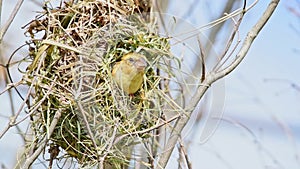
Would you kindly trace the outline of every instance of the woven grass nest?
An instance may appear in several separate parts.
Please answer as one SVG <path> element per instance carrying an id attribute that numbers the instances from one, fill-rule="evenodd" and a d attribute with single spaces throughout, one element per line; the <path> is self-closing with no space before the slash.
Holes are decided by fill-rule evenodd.
<path id="1" fill-rule="evenodd" d="M 47 137 L 51 123 L 58 111 L 62 114 L 49 139 L 50 148 L 49 152 L 51 157 L 58 158 L 58 151 L 59 147 L 65 151 L 63 158 L 75 158 L 82 166 L 86 165 L 90 166 L 98 162 L 99 157 L 105 157 L 106 163 L 117 168 L 121 168 L 129 163 L 130 155 L 130 150 L 135 144 L 145 141 L 155 133 L 155 126 L 161 121 L 161 108 L 164 103 L 164 92 L 162 85 L 164 80 L 160 75 L 161 71 L 172 76 L 164 64 L 166 60 L 171 59 L 170 50 L 168 39 L 158 35 L 157 24 L 150 14 L 151 6 L 148 1 L 101 1 L 91 0 L 87 1 L 81 0 L 75 3 L 67 1 L 56 8 L 51 8 L 49 4 L 45 4 L 44 11 L 28 26 L 27 33 L 31 36 L 30 53 L 31 62 L 23 78 L 29 86 L 33 84 L 34 89 L 31 102 L 32 122 L 31 126 L 35 137 L 32 142 L 28 142 L 28 148 L 33 149 L 33 142 L 40 142 L 42 137 Z M 122 55 L 135 52 L 145 56 L 149 65 L 146 70 L 142 87 L 133 95 L 129 95 L 123 92 L 112 79 L 111 73 L 113 65 L 120 60 Z"/>

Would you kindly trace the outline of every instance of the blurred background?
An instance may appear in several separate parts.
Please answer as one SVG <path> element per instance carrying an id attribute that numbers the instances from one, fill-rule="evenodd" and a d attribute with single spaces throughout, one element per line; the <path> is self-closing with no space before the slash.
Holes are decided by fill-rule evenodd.
<path id="1" fill-rule="evenodd" d="M 248 54 L 239 67 L 223 79 L 225 86 L 225 97 L 222 118 L 217 129 L 206 142 L 200 142 L 201 130 L 205 124 L 202 120 L 198 125 L 193 125 L 186 135 L 186 140 L 189 144 L 186 148 L 193 167 L 209 169 L 221 168 L 268 169 L 280 169 L 284 168 L 291 169 L 300 168 L 299 146 L 300 140 L 300 80 L 299 76 L 300 66 L 300 0 L 287 0 L 281 2 L 272 17 L 254 42 Z M 229 10 L 225 12 L 229 13 L 242 7 L 242 1 L 198 0 L 168 0 L 163 8 L 166 14 L 175 18 L 183 20 L 185 24 L 198 28 L 222 16 L 227 4 L 233 3 Z M 42 6 L 43 2 L 26 0 L 7 32 L 0 47 L 0 54 L 1 64 L 5 64 L 12 53 L 27 40 L 22 28 L 34 18 Z M 22 150 L 23 140 L 20 134 L 28 129 L 26 122 L 20 125 L 20 131 L 13 127 L 0 141 L 0 168 L 13 168 L 16 161 L 17 152 Z M 215 28 L 207 29 L 198 29 L 212 44 L 213 52 L 209 56 L 213 55 L 217 57 L 223 50 L 229 34 L 232 30 L 233 22 L 227 22 L 219 29 Z M 242 41 L 247 33 L 260 17 L 270 1 L 259 1 L 246 15 L 239 30 L 239 37 Z M 22 100 L 12 90 L 14 107 L 11 107 L 9 98 L 7 93 L 0 95 L 0 132 L 7 124 L 12 112 L 16 112 Z M 1 29 L 17 2 L 4 0 L 2 5 L 1 22 Z M 19 72 L 24 70 L 26 66 L 16 64 L 10 68 L 14 81 L 19 81 L 23 75 Z M 23 48 L 15 54 L 13 61 L 17 61 L 26 56 L 27 49 Z M 6 86 L 4 76 L 5 71 L 1 66 L 0 91 L 4 90 Z M 166 168 L 178 168 L 177 162 L 178 157 L 174 155 Z M 254 1 L 247 1 L 248 5 Z M 53 5 L 57 2 L 53 0 Z"/>

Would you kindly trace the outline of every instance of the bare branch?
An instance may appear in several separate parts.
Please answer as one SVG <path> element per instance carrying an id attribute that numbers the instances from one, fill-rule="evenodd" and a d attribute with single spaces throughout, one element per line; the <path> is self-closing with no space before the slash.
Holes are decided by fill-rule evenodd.
<path id="1" fill-rule="evenodd" d="M 206 53 L 208 54 L 211 50 L 212 45 L 216 43 L 215 42 L 217 37 L 218 32 L 220 32 L 220 31 L 224 26 L 225 22 L 223 22 L 215 26 L 209 34 L 208 36 L 209 42 L 206 43 L 204 48 L 202 49 L 205 49 Z M 221 18 L 224 14 L 233 9 L 234 5 L 237 1 L 231 0 L 229 1 L 228 1 L 224 7 L 224 8 L 221 14 L 216 18 Z M 199 64 L 199 62 L 195 63 L 198 64 Z M 206 57 L 209 55 L 204 56 Z"/>
<path id="2" fill-rule="evenodd" d="M 203 96 L 206 91 L 210 85 L 219 79 L 225 76 L 235 69 L 239 64 L 245 57 L 254 40 L 266 23 L 276 8 L 280 0 L 272 0 L 268 6 L 266 10 L 259 20 L 253 27 L 248 34 L 244 40 L 244 42 L 234 61 L 230 65 L 224 69 L 218 72 L 210 72 L 207 77 L 203 82 L 198 88 L 195 95 L 191 99 L 190 104 L 186 107 L 185 111 L 181 113 L 182 115 L 180 119 L 178 119 L 168 141 L 162 152 L 162 153 L 158 162 L 158 168 L 165 168 L 171 155 L 174 148 L 177 143 L 178 139 L 180 136 L 181 132 L 189 120 L 189 118 L 199 101 Z"/>
<path id="3" fill-rule="evenodd" d="M 248 33 L 239 52 L 238 53 L 235 60 L 227 67 L 221 71 L 216 74 L 216 78 L 219 79 L 223 77 L 228 74 L 236 68 L 244 58 L 246 55 L 252 44 L 254 40 L 267 22 L 275 10 L 280 0 L 272 0 L 268 6 L 266 10 L 258 21 L 252 28 Z"/>
<path id="4" fill-rule="evenodd" d="M 20 8 L 24 1 L 25 0 L 19 0 L 16 5 L 11 14 L 8 20 L 4 25 L 2 29 L 0 31 L 0 44 L 2 41 L 3 37 L 7 31 L 9 27 L 13 21 L 15 17 L 19 11 Z"/>
<path id="5" fill-rule="evenodd" d="M 45 135 L 44 139 L 43 139 L 38 147 L 38 149 L 34 151 L 34 153 L 28 158 L 26 160 L 23 167 L 22 168 L 26 169 L 30 167 L 35 160 L 41 153 L 45 148 L 47 144 L 50 137 L 54 131 L 55 128 L 61 116 L 63 110 L 61 109 L 56 112 L 54 117 L 50 125 L 48 135 Z"/>
<path id="6" fill-rule="evenodd" d="M 16 125 L 16 121 L 23 109 L 29 97 L 34 86 L 32 85 L 31 85 L 27 93 L 26 98 L 22 103 L 16 114 L 10 118 L 10 120 L 7 125 L 0 134 L 0 140 L 10 128 Z"/>
<path id="7" fill-rule="evenodd" d="M 0 134 L 0 140 L 6 132 L 12 127 L 16 125 L 25 119 L 23 118 L 24 119 L 18 122 L 16 122 L 16 121 L 23 109 L 26 103 L 29 99 L 29 97 L 31 93 L 34 88 L 34 85 L 37 80 L 38 82 L 38 78 L 36 73 L 35 75 L 37 76 L 33 79 L 33 81 L 29 88 L 25 98 L 22 103 L 17 112 L 17 113 L 13 114 L 15 115 L 11 117 L 10 121 L 5 128 Z M 44 58 L 45 60 L 46 55 L 44 54 L 42 55 L 41 56 L 41 60 L 38 65 L 38 68 L 39 70 L 42 65 Z"/>
<path id="8" fill-rule="evenodd" d="M 179 141 L 180 147 L 179 145 L 180 149 L 179 147 L 180 154 L 180 158 L 182 155 L 183 157 L 181 158 L 185 160 L 182 162 L 185 162 L 188 169 L 192 169 L 192 165 L 190 160 L 189 159 L 188 154 L 185 147 L 182 139 L 180 137 Z"/>
<path id="9" fill-rule="evenodd" d="M 0 25 L 3 23 L 1 22 L 2 20 L 1 21 L 2 15 L 2 10 L 3 0 L 0 0 Z M 1 42 L 1 41 L 0 40 L 0 42 Z"/>

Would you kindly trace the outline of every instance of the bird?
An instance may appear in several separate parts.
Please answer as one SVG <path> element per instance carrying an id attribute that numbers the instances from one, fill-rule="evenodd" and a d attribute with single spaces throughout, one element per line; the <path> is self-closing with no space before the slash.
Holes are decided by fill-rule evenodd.
<path id="1" fill-rule="evenodd" d="M 130 95 L 132 95 L 138 91 L 141 87 L 143 83 L 143 79 L 147 65 L 146 57 L 144 55 L 137 53 L 134 52 L 123 55 L 121 58 L 121 61 L 118 62 L 113 66 L 112 71 L 112 75 L 113 79 L 122 90 L 126 93 Z"/>

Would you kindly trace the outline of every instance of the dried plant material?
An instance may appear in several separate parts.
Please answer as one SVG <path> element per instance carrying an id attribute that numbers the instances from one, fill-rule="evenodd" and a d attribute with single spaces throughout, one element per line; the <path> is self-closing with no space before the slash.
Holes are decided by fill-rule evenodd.
<path id="1" fill-rule="evenodd" d="M 34 149 L 34 142 L 40 142 L 42 137 L 49 137 L 51 147 L 59 147 L 66 151 L 65 157 L 73 157 L 83 166 L 92 166 L 99 163 L 117 168 L 128 165 L 131 156 L 131 152 L 134 145 L 151 141 L 150 136 L 154 134 L 159 123 L 161 114 L 160 108 L 164 103 L 160 93 L 164 92 L 160 87 L 161 80 L 158 72 L 166 69 L 161 60 L 171 57 L 169 53 L 170 47 L 167 39 L 159 36 L 157 30 L 157 23 L 149 16 L 150 6 L 149 2 L 127 1 L 80 1 L 76 3 L 66 2 L 61 7 L 54 9 L 47 7 L 40 18 L 31 22 L 26 32 L 31 36 L 33 43 L 30 49 L 31 63 L 28 67 L 24 79 L 28 85 L 33 85 L 35 88 L 32 98 L 30 113 L 32 117 L 32 128 L 35 138 L 32 143 L 28 143 L 28 148 Z M 141 87 L 135 92 L 129 95 L 120 88 L 112 78 L 112 67 L 127 53 L 137 53 L 144 56 L 148 65 L 144 73 Z M 53 132 L 49 134 L 49 125 L 58 111 L 63 111 Z M 58 155 L 58 151 L 48 151 L 53 155 L 52 160 Z M 41 40 L 37 40 L 37 36 L 42 36 Z"/>

